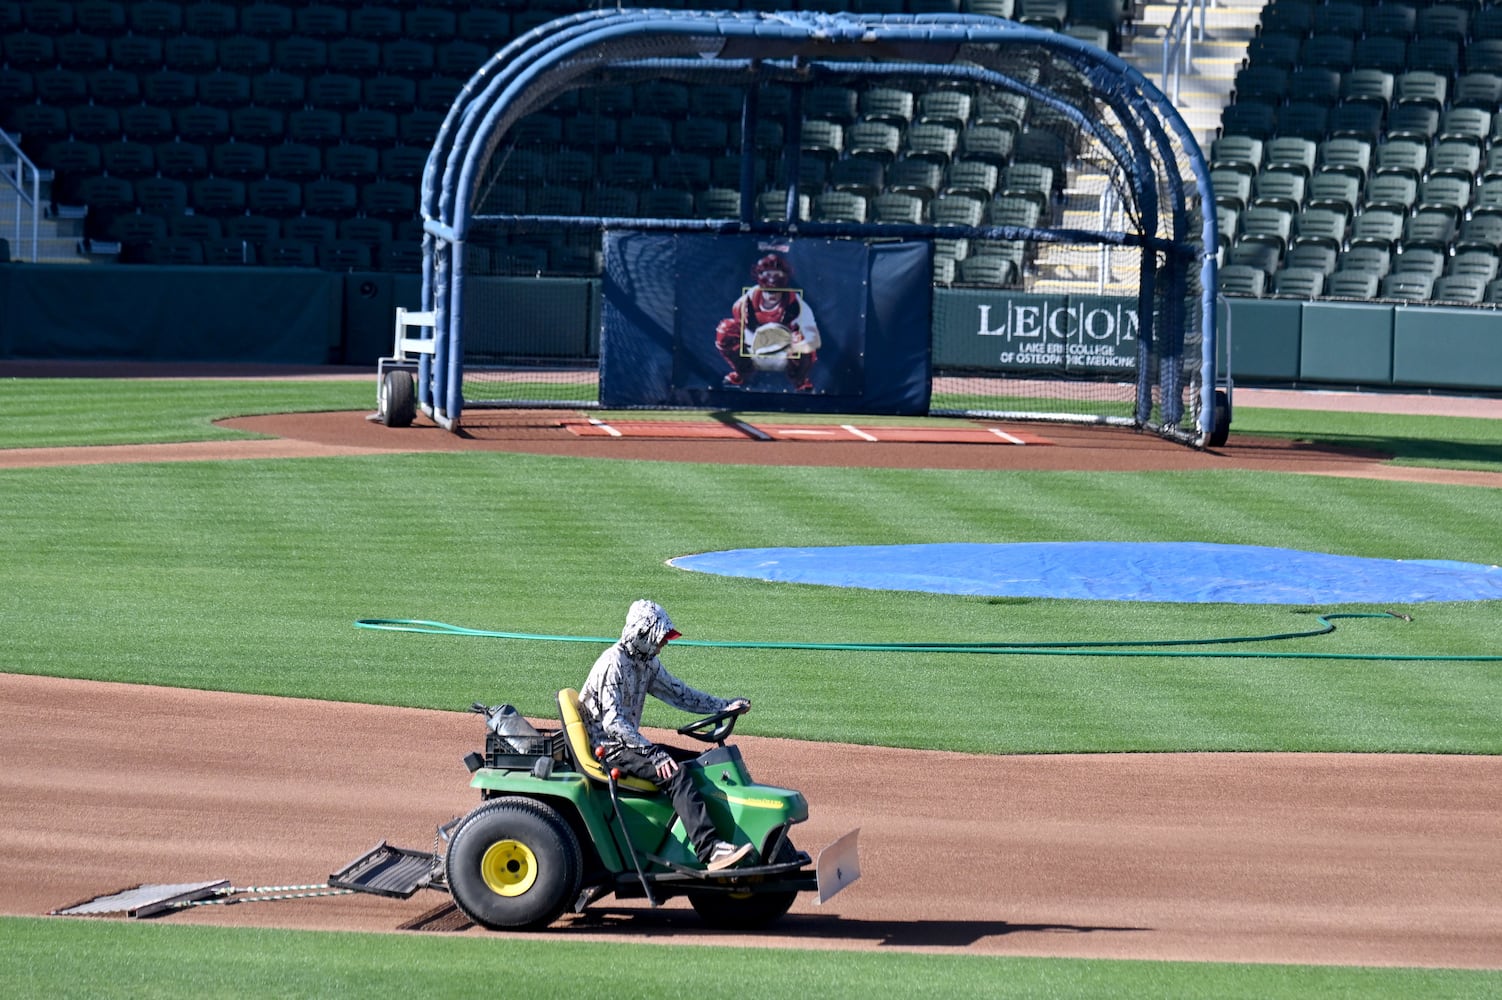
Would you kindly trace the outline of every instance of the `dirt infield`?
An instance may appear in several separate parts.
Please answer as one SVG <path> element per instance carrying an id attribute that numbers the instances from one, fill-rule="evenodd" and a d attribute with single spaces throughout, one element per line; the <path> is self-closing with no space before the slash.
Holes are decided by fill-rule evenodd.
<path id="1" fill-rule="evenodd" d="M 754 935 L 707 932 L 682 900 L 658 910 L 609 900 L 547 932 L 561 938 L 978 954 L 1459 967 L 1502 966 L 1501 758 L 1307 754 L 1070 755 L 995 757 L 744 738 L 737 739 L 759 779 L 801 787 L 809 797 L 813 818 L 798 830 L 799 845 L 814 851 L 852 827 L 861 826 L 864 878 L 823 909 L 803 897 L 776 931 Z M 482 726 L 474 715 L 0 675 L 0 871 L 0 913 L 34 915 L 139 884 L 228 878 L 236 887 L 316 884 L 380 840 L 429 850 L 435 826 L 477 804 L 459 759 L 481 742 Z M 421 919 L 447 898 L 430 890 L 405 901 L 365 895 L 197 908 L 159 919 L 183 923 L 389 932 Z"/>
<path id="2" fill-rule="evenodd" d="M 852 826 L 861 826 L 865 878 L 823 910 L 802 899 L 775 933 L 709 934 L 681 901 L 660 910 L 608 901 L 548 932 L 563 938 L 1002 955 L 1502 968 L 1502 758 L 1317 754 L 1140 754 L 991 757 L 745 738 L 739 740 L 759 779 L 803 788 L 814 811 L 798 842 L 812 852 Z M 380 840 L 427 850 L 436 826 L 475 804 L 459 759 L 480 741 L 475 716 L 0 674 L 0 914 L 35 915 L 139 883 L 228 878 L 237 886 L 314 884 Z M 244 418 L 230 425 L 275 437 L 251 442 L 0 451 L 0 467 L 449 451 L 503 451 L 634 459 L 978 469 L 1249 469 L 1502 487 L 1500 476 L 1391 467 L 1375 455 L 1235 437 L 1225 449 L 1201 453 L 1145 434 L 1107 428 L 1029 427 L 1051 444 L 1020 446 L 582 438 L 562 427 L 557 411 L 475 414 L 460 437 L 428 425 L 388 429 L 350 413 Z M 429 892 L 405 901 L 364 895 L 197 908 L 162 918 L 170 922 L 383 931 L 417 925 L 449 933 L 481 934 L 439 911 L 446 897 Z"/>

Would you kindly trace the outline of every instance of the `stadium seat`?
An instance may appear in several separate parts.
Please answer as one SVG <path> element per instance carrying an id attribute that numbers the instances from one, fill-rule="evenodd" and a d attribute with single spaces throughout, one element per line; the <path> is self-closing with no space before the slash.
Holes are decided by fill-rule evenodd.
<path id="1" fill-rule="evenodd" d="M 213 217 L 193 214 L 178 213 L 167 217 L 167 228 L 170 235 L 202 242 L 223 238 L 223 231 L 219 220 Z"/>
<path id="2" fill-rule="evenodd" d="M 208 150 L 204 144 L 178 141 L 157 144 L 155 151 L 155 160 L 159 173 L 164 177 L 190 180 L 206 176 L 208 172 Z"/>
<path id="3" fill-rule="evenodd" d="M 951 163 L 943 182 L 944 193 L 960 194 L 983 200 L 989 200 L 995 193 L 999 185 L 1000 171 L 996 165 L 983 161 L 957 160 Z"/>
<path id="4" fill-rule="evenodd" d="M 1417 180 L 1427 171 L 1429 148 L 1427 142 L 1410 139 L 1390 139 L 1377 146 L 1374 155 L 1377 176 L 1390 173 L 1397 173 Z"/>
<path id="5" fill-rule="evenodd" d="M 841 125 L 849 125 L 855 121 L 859 113 L 858 105 L 859 95 L 857 90 L 851 87 L 832 85 L 811 86 L 804 94 L 803 111 L 806 118 L 828 120 Z"/>
<path id="6" fill-rule="evenodd" d="M 113 38 L 124 33 L 128 26 L 124 5 L 113 0 L 82 0 L 73 7 L 74 23 L 79 30 L 98 37 Z"/>
<path id="7" fill-rule="evenodd" d="M 181 5 L 163 0 L 147 0 L 128 4 L 128 20 L 130 28 L 134 33 L 166 37 L 179 34 L 183 27 L 183 9 Z"/>
<path id="8" fill-rule="evenodd" d="M 235 33 L 239 25 L 238 13 L 235 7 L 211 0 L 190 3 L 185 7 L 183 17 L 184 29 L 188 35 L 209 38 L 217 38 L 226 37 Z"/>
<path id="9" fill-rule="evenodd" d="M 280 236 L 280 221 L 269 217 L 246 214 L 240 214 L 222 218 L 222 228 L 226 238 L 243 242 L 257 249 L 266 242 Z"/>
<path id="10" fill-rule="evenodd" d="M 192 202 L 195 212 L 203 212 L 212 215 L 224 216 L 245 211 L 245 183 L 225 177 L 204 177 L 191 183 Z"/>
<path id="11" fill-rule="evenodd" d="M 1316 243 L 1338 250 L 1343 246 L 1349 217 L 1344 211 L 1319 208 L 1307 208 L 1298 214 L 1295 221 L 1294 238 L 1295 245 L 1310 243 Z"/>
<path id="12" fill-rule="evenodd" d="M 177 110 L 174 116 L 177 126 L 178 136 L 185 142 L 208 144 L 226 141 L 230 133 L 230 118 L 227 110 L 200 104 L 194 104 Z"/>
<path id="13" fill-rule="evenodd" d="M 913 92 L 893 87 L 873 87 L 861 93 L 858 103 L 861 117 L 866 121 L 884 123 L 904 128 L 911 123 L 916 112 L 916 99 Z"/>
<path id="14" fill-rule="evenodd" d="M 1329 138 L 1353 138 L 1373 145 L 1381 138 L 1385 117 L 1385 108 L 1376 104 L 1358 100 L 1346 100 L 1331 110 L 1327 123 Z"/>
<path id="15" fill-rule="evenodd" d="M 1367 273 L 1379 278 L 1386 276 L 1391 271 L 1391 255 L 1385 247 L 1365 245 L 1357 245 L 1349 248 L 1341 254 L 1337 269 L 1342 271 Z"/>
<path id="16" fill-rule="evenodd" d="M 1418 198 L 1418 183 L 1414 176 L 1407 173 L 1388 172 L 1381 173 L 1374 177 L 1366 189 L 1364 205 L 1391 208 L 1405 213 L 1412 208 Z"/>
<path id="17" fill-rule="evenodd" d="M 1442 110 L 1447 104 L 1449 84 L 1449 77 L 1429 70 L 1412 70 L 1398 76 L 1395 81 L 1393 100 L 1398 104 L 1418 104 Z"/>
<path id="18" fill-rule="evenodd" d="M 251 102 L 251 79 L 244 74 L 233 74 L 221 70 L 198 77 L 198 99 L 211 107 L 220 108 L 243 108 Z"/>
<path id="19" fill-rule="evenodd" d="M 937 195 L 942 187 L 944 172 L 940 164 L 925 159 L 908 159 L 897 161 L 885 169 L 886 191 L 909 194 L 922 198 L 925 202 Z"/>
<path id="20" fill-rule="evenodd" d="M 123 137 L 135 141 L 155 143 L 171 138 L 176 132 L 170 111 L 162 107 L 141 104 L 121 109 L 120 118 Z"/>
<path id="21" fill-rule="evenodd" d="M 851 192 L 842 191 L 829 191 L 815 197 L 813 201 L 813 216 L 815 221 L 828 222 L 866 222 L 871 208 L 868 201 L 864 196 Z"/>
<path id="22" fill-rule="evenodd" d="M 1229 135 L 1213 140 L 1210 152 L 1210 165 L 1213 170 L 1228 169 L 1252 176 L 1260 171 L 1264 150 L 1264 144 L 1262 140 L 1244 136 Z"/>
<path id="23" fill-rule="evenodd" d="M 416 213 L 416 190 L 410 185 L 387 181 L 377 181 L 363 186 L 361 190 L 361 208 L 366 215 L 378 218 L 393 219 L 411 218 Z"/>
<path id="24" fill-rule="evenodd" d="M 1384 114 L 1393 99 L 1396 89 L 1396 81 L 1393 73 L 1383 70 L 1358 66 L 1350 72 L 1343 75 L 1341 79 L 1341 102 L 1349 102 L 1378 107 Z"/>
<path id="25" fill-rule="evenodd" d="M 1368 301 L 1376 297 L 1381 286 L 1382 278 L 1370 272 L 1337 270 L 1327 278 L 1325 294 L 1330 297 Z"/>
<path id="26" fill-rule="evenodd" d="M 336 239 L 337 231 L 335 220 L 314 216 L 303 215 L 287 218 L 281 221 L 280 237 L 318 244 Z"/>
<path id="27" fill-rule="evenodd" d="M 1304 101 L 1294 101 L 1278 109 L 1276 117 L 1275 136 L 1294 137 L 1312 142 L 1317 142 L 1325 138 L 1329 130 L 1330 111 L 1325 105 Z"/>
<path id="28" fill-rule="evenodd" d="M 694 208 L 693 194 L 687 190 L 664 188 L 655 188 L 639 193 L 638 210 L 642 215 L 653 218 L 689 218 L 693 216 Z"/>
<path id="29" fill-rule="evenodd" d="M 998 287 L 1004 287 L 1015 283 L 1018 277 L 1014 261 L 1002 256 L 987 254 L 975 254 L 966 257 L 958 262 L 956 280 L 962 284 Z"/>
<path id="30" fill-rule="evenodd" d="M 231 142 L 213 146 L 210 151 L 210 169 L 216 176 L 244 178 L 260 177 L 265 174 L 267 167 L 267 156 L 265 147 L 253 142 Z"/>
<path id="31" fill-rule="evenodd" d="M 295 215 L 302 210 L 302 186 L 285 178 L 264 177 L 247 184 L 246 205 L 249 213 L 274 217 Z"/>
<path id="32" fill-rule="evenodd" d="M 915 195 L 893 191 L 884 191 L 873 198 L 871 202 L 871 220 L 878 223 L 899 224 L 920 224 L 923 220 L 925 201 Z"/>
<path id="33" fill-rule="evenodd" d="M 1254 181 L 1251 205 L 1255 207 L 1269 206 L 1283 209 L 1291 213 L 1299 211 L 1303 204 L 1306 185 L 1305 177 L 1299 174 L 1275 170 L 1265 170 Z"/>
<path id="34" fill-rule="evenodd" d="M 1423 274 L 1415 273 L 1391 273 L 1380 282 L 1380 296 L 1385 299 L 1393 299 L 1407 301 L 1424 301 L 1431 298 L 1435 279 Z"/>
<path id="35" fill-rule="evenodd" d="M 78 105 L 68 109 L 66 113 L 68 127 L 75 139 L 103 142 L 118 138 L 121 133 L 120 115 L 117 109 L 93 105 Z"/>
<path id="36" fill-rule="evenodd" d="M 1451 302 L 1465 304 L 1477 304 L 1482 303 L 1488 280 L 1476 275 L 1451 275 L 1443 276 L 1436 280 L 1432 288 L 1430 298 L 1436 302 Z"/>
<path id="37" fill-rule="evenodd" d="M 272 47 L 274 65 L 283 72 L 306 75 L 321 71 L 328 67 L 329 55 L 328 44 L 324 39 L 297 35 L 277 40 Z"/>
<path id="38" fill-rule="evenodd" d="M 157 72 L 147 74 L 142 77 L 142 91 L 143 99 L 148 105 L 165 109 L 176 109 L 193 104 L 197 99 L 197 76 L 173 69 L 164 69 Z"/>
<path id="39" fill-rule="evenodd" d="M 1327 276 L 1335 271 L 1340 254 L 1339 248 L 1309 242 L 1297 243 L 1285 254 L 1284 263 L 1285 269 L 1316 270 L 1323 276 Z"/>
<path id="40" fill-rule="evenodd" d="M 801 128 L 799 148 L 802 155 L 815 157 L 828 163 L 839 158 L 843 150 L 844 140 L 844 130 L 838 123 L 818 118 L 803 121 Z"/>
<path id="41" fill-rule="evenodd" d="M 1330 169 L 1326 169 L 1314 175 L 1306 188 L 1306 208 L 1322 209 L 1338 212 L 1348 219 L 1355 214 L 1361 198 L 1361 179 L 1353 174 Z"/>
<path id="42" fill-rule="evenodd" d="M 1402 208 L 1381 204 L 1369 204 L 1352 220 L 1349 241 L 1352 246 L 1367 245 L 1390 251 L 1402 237 L 1406 213 Z"/>
<path id="43" fill-rule="evenodd" d="M 989 202 L 986 209 L 985 221 L 994 225 L 1014 226 L 1024 228 L 1037 228 L 1041 220 L 1041 212 L 1036 202 L 1026 198 L 1002 195 Z"/>
<path id="44" fill-rule="evenodd" d="M 740 193 L 736 189 L 724 187 L 711 187 L 697 193 L 695 197 L 696 214 L 704 218 L 734 219 L 740 216 Z"/>
<path id="45" fill-rule="evenodd" d="M 358 209 L 359 201 L 358 189 L 354 183 L 326 177 L 308 181 L 302 185 L 302 203 L 306 211 L 332 220 L 352 217 Z"/>
<path id="46" fill-rule="evenodd" d="M 1502 75 L 1491 73 L 1479 72 L 1463 74 L 1456 79 L 1452 97 L 1452 107 L 1474 107 L 1495 111 L 1502 103 Z"/>
<path id="47" fill-rule="evenodd" d="M 48 145 L 43 153 L 37 158 L 39 166 L 53 170 L 56 174 L 75 177 L 99 172 L 103 169 L 100 144 L 66 139 Z"/>
<path id="48" fill-rule="evenodd" d="M 1465 255 L 1466 251 L 1483 250 L 1492 255 L 1502 250 L 1502 215 L 1487 213 L 1474 213 L 1471 217 L 1463 221 L 1457 236 L 1455 247 L 1457 259 Z"/>
<path id="49" fill-rule="evenodd" d="M 1417 16 L 1417 10 L 1411 5 L 1390 0 L 1383 1 L 1367 8 L 1365 22 L 1367 34 L 1407 39 L 1415 33 Z"/>
<path id="50" fill-rule="evenodd" d="M 1242 99 L 1226 107 L 1222 113 L 1221 122 L 1221 137 L 1239 136 L 1260 140 L 1267 140 L 1274 134 L 1277 123 L 1277 111 L 1274 105 L 1261 101 Z"/>
<path id="51" fill-rule="evenodd" d="M 845 158 L 831 165 L 828 180 L 829 185 L 836 190 L 848 191 L 872 198 L 882 192 L 885 186 L 886 174 L 884 166 L 878 161 L 866 158 Z"/>
<path id="52" fill-rule="evenodd" d="M 1365 8 L 1362 4 L 1334 1 L 1314 8 L 1310 32 L 1317 35 L 1330 35 L 1346 38 L 1355 38 L 1361 36 L 1365 28 Z"/>
<path id="53" fill-rule="evenodd" d="M 1238 296 L 1259 297 L 1263 295 L 1266 289 L 1268 278 L 1267 274 L 1258 268 L 1247 265 L 1230 264 L 1219 269 L 1220 292 L 1227 295 Z"/>
<path id="54" fill-rule="evenodd" d="M 265 2 L 254 2 L 242 8 L 239 15 L 239 27 L 246 35 L 264 38 L 276 38 L 288 36 L 294 31 L 294 16 L 291 8 L 280 4 Z"/>
<path id="55" fill-rule="evenodd" d="M 1442 248 L 1420 248 L 1404 247 L 1401 252 L 1393 255 L 1390 274 L 1423 274 L 1432 279 L 1438 277 L 1444 273 L 1448 257 Z"/>
<path id="56" fill-rule="evenodd" d="M 259 260 L 262 266 L 308 268 L 317 266 L 317 247 L 304 241 L 279 237 L 264 242 L 258 249 Z"/>
<path id="57" fill-rule="evenodd" d="M 1353 52 L 1354 65 L 1364 68 L 1374 69 L 1393 74 L 1401 73 L 1408 69 L 1406 39 L 1391 36 L 1369 35 L 1358 40 L 1355 44 Z"/>
<path id="58" fill-rule="evenodd" d="M 1265 242 L 1277 247 L 1280 253 L 1286 249 L 1292 237 L 1293 221 L 1293 213 L 1285 209 L 1270 206 L 1248 208 L 1241 216 L 1241 241 Z"/>
<path id="59" fill-rule="evenodd" d="M 985 218 L 986 201 L 961 195 L 942 194 L 929 201 L 927 208 L 929 219 L 935 226 L 979 226 Z"/>
<path id="60" fill-rule="evenodd" d="M 863 120 L 852 125 L 845 135 L 845 149 L 848 156 L 873 158 L 885 163 L 891 163 L 897 156 L 901 146 L 902 136 L 899 128 L 888 122 L 873 120 Z"/>

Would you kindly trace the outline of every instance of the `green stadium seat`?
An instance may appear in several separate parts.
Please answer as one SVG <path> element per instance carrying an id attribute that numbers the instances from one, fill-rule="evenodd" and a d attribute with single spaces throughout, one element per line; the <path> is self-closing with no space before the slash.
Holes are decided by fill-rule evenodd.
<path id="1" fill-rule="evenodd" d="M 1385 70 L 1358 66 L 1350 72 L 1342 75 L 1341 92 L 1341 102 L 1351 102 L 1379 107 L 1384 113 L 1393 100 L 1396 92 L 1396 81 L 1393 73 Z"/>
<path id="2" fill-rule="evenodd" d="M 164 217 L 171 217 L 189 211 L 189 189 L 186 181 L 162 176 L 150 176 L 137 179 L 134 184 L 136 203 L 142 211 L 155 213 Z"/>
<path id="3" fill-rule="evenodd" d="M 1376 172 L 1378 176 L 1395 173 L 1417 180 L 1427 171 L 1429 148 L 1427 142 L 1413 139 L 1389 139 L 1376 147 L 1374 155 Z"/>
<path id="4" fill-rule="evenodd" d="M 1219 289 L 1222 294 L 1243 297 L 1261 297 L 1266 291 L 1268 275 L 1260 269 L 1249 265 L 1229 264 L 1219 269 Z"/>
<path id="5" fill-rule="evenodd" d="M 1305 299 L 1319 298 L 1324 292 L 1326 276 L 1321 270 L 1298 268 L 1284 268 L 1275 273 L 1273 280 L 1273 294 L 1278 297 Z"/>
<path id="6" fill-rule="evenodd" d="M 1322 276 L 1327 276 L 1335 271 L 1340 254 L 1339 248 L 1310 242 L 1296 242 L 1284 257 L 1284 267 L 1288 269 L 1301 269 L 1318 271 Z"/>
<path id="7" fill-rule="evenodd" d="M 1376 297 L 1381 287 L 1382 278 L 1375 274 L 1364 271 L 1348 271 L 1340 269 L 1330 275 L 1326 281 L 1326 296 L 1333 298 L 1350 299 L 1361 301 L 1368 301 Z"/>
<path id="8" fill-rule="evenodd" d="M 128 25 L 124 5 L 113 0 L 82 0 L 73 7 L 74 24 L 81 31 L 93 35 L 108 38 L 119 36 L 127 30 Z"/>
<path id="9" fill-rule="evenodd" d="M 987 254 L 975 254 L 966 257 L 958 262 L 956 280 L 961 284 L 994 287 L 1005 287 L 1016 283 L 1018 276 L 1014 261 L 1002 256 Z"/>
<path id="10" fill-rule="evenodd" d="M 1381 280 L 1379 293 L 1382 298 L 1416 302 L 1429 300 L 1432 296 L 1435 279 L 1423 274 L 1415 273 L 1392 273 Z"/>
<path id="11" fill-rule="evenodd" d="M 1403 236 L 1406 211 L 1400 208 L 1383 204 L 1369 204 L 1352 220 L 1349 241 L 1352 246 L 1364 245 L 1377 247 L 1390 251 Z"/>
<path id="12" fill-rule="evenodd" d="M 1332 35 L 1347 38 L 1355 38 L 1361 36 L 1365 28 L 1365 7 L 1360 4 L 1335 0 L 1314 9 L 1310 33 L 1318 35 Z"/>
<path id="13" fill-rule="evenodd" d="M 838 161 L 831 165 L 828 180 L 829 185 L 836 190 L 850 191 L 873 199 L 884 190 L 886 179 L 886 170 L 882 163 L 874 159 L 850 157 Z"/>
<path id="14" fill-rule="evenodd" d="M 925 201 L 915 195 L 891 191 L 885 191 L 874 196 L 871 200 L 871 221 L 892 224 L 919 224 L 923 222 Z"/>
<path id="15" fill-rule="evenodd" d="M 1432 287 L 1430 298 L 1436 302 L 1451 302 L 1470 305 L 1482 303 L 1488 280 L 1476 275 L 1460 274 L 1462 275 L 1445 275 L 1436 280 Z"/>
<path id="16" fill-rule="evenodd" d="M 179 34 L 183 28 L 183 8 L 180 4 L 159 0 L 146 0 L 128 4 L 128 20 L 131 31 L 137 34 L 166 37 Z"/>
<path id="17" fill-rule="evenodd" d="M 996 165 L 984 161 L 956 160 L 950 164 L 943 183 L 944 193 L 962 194 L 988 201 L 995 193 L 999 184 L 1000 172 Z"/>
<path id="18" fill-rule="evenodd" d="M 213 217 L 193 214 L 178 213 L 167 217 L 166 221 L 169 235 L 182 238 L 197 240 L 201 242 L 223 238 L 223 230 L 219 220 Z"/>
<path id="19" fill-rule="evenodd" d="M 1288 93 L 1301 101 L 1312 103 L 1325 107 L 1330 107 L 1338 103 L 1342 98 L 1343 75 L 1331 69 L 1319 67 L 1297 67 L 1288 76 Z"/>
<path id="20" fill-rule="evenodd" d="M 1406 173 L 1387 172 L 1376 175 L 1367 187 L 1365 194 L 1365 206 L 1375 206 L 1395 209 L 1406 214 L 1414 206 L 1418 196 L 1418 182 L 1413 175 Z"/>
<path id="21" fill-rule="evenodd" d="M 1210 165 L 1213 170 L 1228 169 L 1252 176 L 1260 171 L 1264 152 L 1264 144 L 1262 140 L 1244 136 L 1229 135 L 1213 140 L 1210 152 Z"/>
<path id="22" fill-rule="evenodd" d="M 813 216 L 816 221 L 827 222 L 866 222 L 869 216 L 870 206 L 868 200 L 863 196 L 849 191 L 830 191 L 819 195 L 813 199 Z"/>
<path id="23" fill-rule="evenodd" d="M 730 219 L 740 218 L 740 194 L 737 189 L 725 187 L 711 187 L 697 193 L 695 200 L 696 212 L 700 217 Z"/>
<path id="24" fill-rule="evenodd" d="M 910 159 L 895 162 L 886 168 L 886 189 L 894 192 L 912 194 L 922 198 L 925 202 L 938 194 L 942 187 L 944 171 L 941 165 L 928 160 Z"/>
<path id="25" fill-rule="evenodd" d="M 1374 69 L 1394 74 L 1405 72 L 1408 68 L 1406 39 L 1391 36 L 1369 35 L 1357 40 L 1353 53 L 1354 65 L 1364 68 Z"/>
<path id="26" fill-rule="evenodd" d="M 1452 104 L 1457 107 L 1476 107 L 1488 110 L 1497 109 L 1502 103 L 1502 75 L 1484 72 L 1462 74 L 1457 78 L 1453 89 Z"/>
<path id="27" fill-rule="evenodd" d="M 300 108 L 308 97 L 308 85 L 303 78 L 274 69 L 266 74 L 260 74 L 251 81 L 251 100 L 265 108 L 275 108 L 280 111 L 289 111 L 293 108 Z"/>
<path id="28" fill-rule="evenodd" d="M 942 194 L 929 201 L 927 208 L 929 219 L 936 226 L 979 226 L 984 219 L 986 210 L 986 201 L 961 195 Z"/>
<path id="29" fill-rule="evenodd" d="M 1442 248 L 1424 247 L 1404 247 L 1401 252 L 1393 256 L 1390 274 L 1422 274 L 1432 279 L 1437 278 L 1444 273 L 1448 258 L 1446 253 Z"/>
<path id="30" fill-rule="evenodd" d="M 916 112 L 916 98 L 912 92 L 892 87 L 874 87 L 862 92 L 859 99 L 859 111 L 864 121 L 873 122 L 905 127 L 913 120 Z"/>
<path id="31" fill-rule="evenodd" d="M 1388 36 L 1407 40 L 1416 31 L 1417 10 L 1412 5 L 1391 0 L 1383 0 L 1366 9 L 1365 29 L 1368 35 Z"/>
<path id="32" fill-rule="evenodd" d="M 1291 213 L 1299 211 L 1303 204 L 1307 182 L 1303 175 L 1279 170 L 1265 170 L 1254 179 L 1252 198 L 1250 204 L 1255 207 L 1269 206 L 1283 209 Z"/>
<path id="33" fill-rule="evenodd" d="M 1344 210 L 1335 210 L 1320 208 L 1307 208 L 1298 214 L 1295 221 L 1294 234 L 1294 245 L 1316 243 L 1338 250 L 1344 245 L 1349 216 Z"/>
<path id="34" fill-rule="evenodd" d="M 1356 245 L 1348 248 L 1341 254 L 1337 269 L 1343 271 L 1357 271 L 1371 274 L 1379 278 L 1386 276 L 1391 270 L 1392 261 L 1390 251 L 1384 247 L 1368 245 Z"/>
<path id="35" fill-rule="evenodd" d="M 1328 169 L 1315 174 L 1310 180 L 1306 190 L 1306 208 L 1336 211 L 1348 219 L 1355 214 L 1361 198 L 1361 181 L 1359 177 L 1349 173 Z"/>

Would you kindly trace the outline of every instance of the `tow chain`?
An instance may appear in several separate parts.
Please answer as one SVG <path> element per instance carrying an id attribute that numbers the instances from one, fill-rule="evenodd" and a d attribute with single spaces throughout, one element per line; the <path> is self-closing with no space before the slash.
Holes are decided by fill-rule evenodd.
<path id="1" fill-rule="evenodd" d="M 183 901 L 170 904 L 172 909 L 183 909 L 202 906 L 229 905 L 240 903 L 278 901 L 309 898 L 327 897 L 352 894 L 355 890 L 330 887 L 328 883 L 298 885 L 234 887 L 219 890 L 218 898 Z"/>

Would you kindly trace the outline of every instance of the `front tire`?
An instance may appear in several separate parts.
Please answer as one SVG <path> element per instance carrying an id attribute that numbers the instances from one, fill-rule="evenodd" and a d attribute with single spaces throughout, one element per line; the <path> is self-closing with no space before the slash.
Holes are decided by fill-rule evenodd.
<path id="1" fill-rule="evenodd" d="M 691 905 L 705 922 L 715 928 L 741 931 L 760 929 L 774 922 L 786 914 L 796 899 L 797 891 L 778 892 L 722 893 L 701 891 L 686 893 Z M 798 854 L 790 841 L 784 841 L 781 849 L 777 853 L 776 863 L 792 861 Z"/>
<path id="2" fill-rule="evenodd" d="M 458 908 L 477 923 L 491 929 L 527 930 L 543 928 L 552 923 L 579 893 L 583 866 L 581 850 L 576 835 L 559 813 L 547 804 L 529 799 L 501 799 L 477 808 L 457 829 L 448 849 L 446 871 L 451 894 Z"/>
<path id="3" fill-rule="evenodd" d="M 407 427 L 414 423 L 416 412 L 415 389 L 413 379 L 409 371 L 393 370 L 385 374 L 379 386 L 378 412 L 382 423 L 391 427 Z"/>

